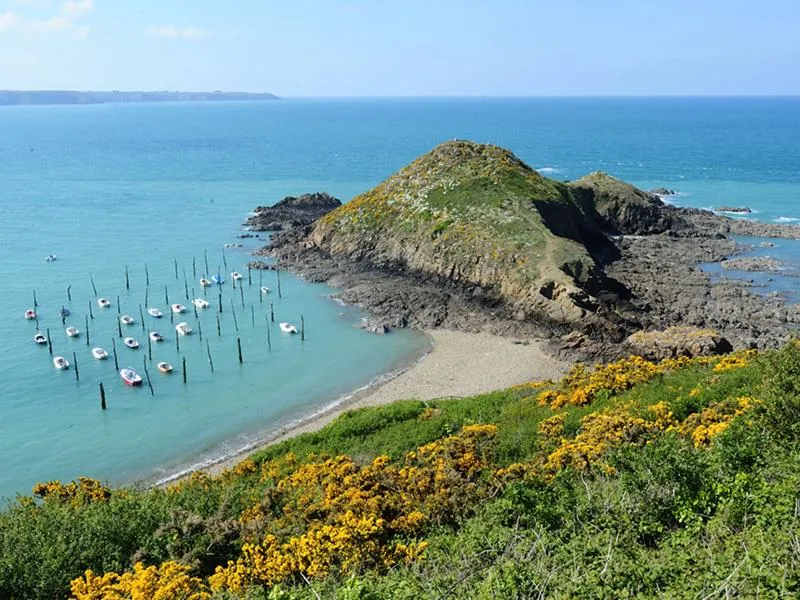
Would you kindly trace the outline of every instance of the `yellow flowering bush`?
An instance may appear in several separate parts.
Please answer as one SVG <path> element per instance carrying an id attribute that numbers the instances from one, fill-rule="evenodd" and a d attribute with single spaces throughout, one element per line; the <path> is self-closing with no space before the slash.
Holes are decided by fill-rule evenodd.
<path id="1" fill-rule="evenodd" d="M 323 458 L 301 465 L 279 480 L 266 501 L 281 506 L 281 516 L 269 520 L 270 507 L 262 503 L 245 510 L 240 518 L 246 526 L 256 520 L 271 530 L 256 543 L 245 544 L 240 558 L 217 570 L 209 580 L 212 590 L 240 591 L 253 584 L 271 585 L 303 575 L 310 577 L 324 576 L 336 569 L 346 571 L 363 566 L 382 568 L 417 559 L 427 546 L 425 542 L 401 543 L 402 537 L 418 535 L 432 522 L 440 523 L 453 520 L 489 489 L 481 484 L 480 475 L 492 462 L 492 449 L 498 429 L 491 425 L 464 426 L 459 433 L 426 445 L 406 454 L 400 465 L 393 465 L 387 456 L 379 456 L 363 467 L 347 456 Z M 284 541 L 274 532 L 289 532 Z"/>
<path id="2" fill-rule="evenodd" d="M 700 358 L 690 359 L 683 357 L 663 360 L 659 363 L 650 362 L 639 356 L 630 356 L 618 361 L 598 366 L 590 373 L 583 364 L 576 364 L 567 376 L 563 378 L 556 390 L 545 390 L 538 395 L 538 404 L 547 405 L 556 410 L 568 404 L 578 406 L 582 406 L 591 402 L 599 392 L 606 391 L 615 394 L 629 389 L 638 384 L 646 382 L 659 375 L 685 366 L 694 362 L 699 363 L 707 359 Z"/>
<path id="3" fill-rule="evenodd" d="M 33 496 L 46 501 L 67 502 L 77 507 L 88 503 L 106 501 L 111 497 L 112 493 L 110 489 L 102 484 L 97 480 L 81 476 L 78 480 L 65 484 L 57 480 L 35 484 L 32 490 Z"/>
<path id="4" fill-rule="evenodd" d="M 707 446 L 713 438 L 727 429 L 733 419 L 745 413 L 760 402 L 756 399 L 749 397 L 740 397 L 734 400 L 715 404 L 698 413 L 692 414 L 680 424 L 679 429 L 682 434 L 690 437 L 696 447 Z"/>
<path id="5" fill-rule="evenodd" d="M 159 567 L 154 566 L 146 567 L 141 563 L 137 563 L 132 571 L 121 575 L 111 572 L 101 576 L 94 574 L 91 570 L 87 570 L 84 575 L 71 582 L 72 600 L 209 600 L 211 597 L 207 587 L 201 579 L 191 576 L 189 568 L 173 561 L 167 561 Z"/>
<path id="6" fill-rule="evenodd" d="M 738 351 L 725 356 L 716 363 L 714 367 L 714 372 L 723 372 L 741 368 L 748 365 L 757 352 L 756 350 L 745 350 L 743 351 Z"/>

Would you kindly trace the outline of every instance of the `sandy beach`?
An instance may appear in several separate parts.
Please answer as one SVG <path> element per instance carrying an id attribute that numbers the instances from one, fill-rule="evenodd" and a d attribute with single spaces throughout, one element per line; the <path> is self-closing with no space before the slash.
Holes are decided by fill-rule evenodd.
<path id="1" fill-rule="evenodd" d="M 559 378 L 570 368 L 568 364 L 551 357 L 543 351 L 543 341 L 532 339 L 519 340 L 482 333 L 468 333 L 449 330 L 425 330 L 433 342 L 433 349 L 412 367 L 386 382 L 356 394 L 348 401 L 282 432 L 246 453 L 219 462 L 203 469 L 210 474 L 217 474 L 262 448 L 300 434 L 320 429 L 346 411 L 363 407 L 384 405 L 402 399 L 432 400 L 437 398 L 469 396 L 505 388 L 532 380 Z"/>

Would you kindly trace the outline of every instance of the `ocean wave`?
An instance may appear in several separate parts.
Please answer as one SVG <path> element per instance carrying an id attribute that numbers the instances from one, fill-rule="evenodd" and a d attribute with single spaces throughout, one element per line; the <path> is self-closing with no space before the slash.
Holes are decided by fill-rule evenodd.
<path id="1" fill-rule="evenodd" d="M 543 167 L 539 168 L 534 169 L 540 173 L 557 173 L 561 172 L 561 169 L 553 167 Z"/>
<path id="2" fill-rule="evenodd" d="M 781 216 L 774 219 L 775 222 L 780 223 L 793 223 L 800 222 L 800 218 L 794 217 Z"/>

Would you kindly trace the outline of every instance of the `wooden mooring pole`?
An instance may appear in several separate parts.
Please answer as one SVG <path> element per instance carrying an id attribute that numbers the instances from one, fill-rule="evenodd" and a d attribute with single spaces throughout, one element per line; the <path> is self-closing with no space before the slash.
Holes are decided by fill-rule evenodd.
<path id="1" fill-rule="evenodd" d="M 106 398 L 105 393 L 104 386 L 102 382 L 100 382 L 99 385 L 99 390 L 101 409 L 103 410 L 107 410 Z"/>

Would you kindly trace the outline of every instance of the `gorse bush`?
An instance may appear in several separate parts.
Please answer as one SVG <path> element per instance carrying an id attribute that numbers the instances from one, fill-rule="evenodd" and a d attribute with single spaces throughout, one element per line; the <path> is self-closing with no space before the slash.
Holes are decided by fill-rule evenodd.
<path id="1" fill-rule="evenodd" d="M 792 343 L 779 351 L 652 363 L 633 357 L 592 369 L 578 367 L 560 382 L 536 382 L 473 398 L 422 403 L 413 401 L 347 413 L 323 430 L 268 449 L 215 478 L 200 472 L 164 490 L 111 490 L 90 479 L 39 484 L 30 497 L 18 497 L 0 516 L 0 598 L 144 599 L 437 598 L 791 597 L 799 594 L 800 464 L 796 442 L 800 433 L 800 350 Z"/>

